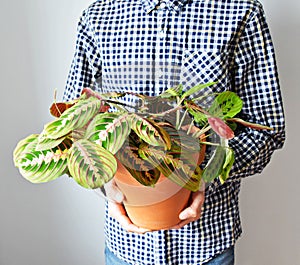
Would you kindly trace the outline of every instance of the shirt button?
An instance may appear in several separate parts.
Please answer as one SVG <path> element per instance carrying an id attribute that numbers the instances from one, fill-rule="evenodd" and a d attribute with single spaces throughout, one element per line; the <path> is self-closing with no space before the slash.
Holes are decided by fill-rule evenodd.
<path id="1" fill-rule="evenodd" d="M 161 78 L 163 75 L 163 73 L 161 69 L 158 69 L 155 74 L 156 78 Z"/>

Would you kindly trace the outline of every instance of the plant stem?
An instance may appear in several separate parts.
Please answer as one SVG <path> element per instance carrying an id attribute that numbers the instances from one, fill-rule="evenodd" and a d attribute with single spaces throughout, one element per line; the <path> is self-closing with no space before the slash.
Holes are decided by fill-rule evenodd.
<path id="1" fill-rule="evenodd" d="M 190 133 L 194 125 L 194 121 L 192 121 L 189 126 L 188 131 L 187 129 L 187 134 L 191 134 Z"/>
<path id="2" fill-rule="evenodd" d="M 181 120 L 180 121 L 177 127 L 175 128 L 178 130 L 182 127 L 183 121 L 184 121 L 186 116 L 188 112 L 188 110 L 186 109 Z"/>
<path id="3" fill-rule="evenodd" d="M 158 117 L 167 115 L 168 114 L 178 110 L 182 109 L 182 106 L 178 105 L 173 108 L 163 112 L 157 113 L 149 113 L 150 116 Z"/>
<path id="4" fill-rule="evenodd" d="M 198 138 L 202 135 L 204 134 L 211 129 L 211 126 L 209 125 L 206 127 L 205 127 L 202 128 L 198 131 L 193 134 L 193 137 Z"/>

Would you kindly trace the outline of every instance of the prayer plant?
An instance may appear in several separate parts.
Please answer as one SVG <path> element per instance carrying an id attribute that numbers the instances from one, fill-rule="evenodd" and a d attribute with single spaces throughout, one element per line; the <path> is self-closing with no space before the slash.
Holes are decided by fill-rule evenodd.
<path id="1" fill-rule="evenodd" d="M 86 188 L 93 189 L 101 187 L 113 178 L 117 169 L 117 159 L 125 166 L 134 178 L 144 185 L 149 186 L 154 186 L 161 173 L 179 185 L 193 191 L 198 190 L 202 181 L 209 182 L 218 177 L 223 182 L 228 178 L 230 170 L 234 162 L 234 151 L 227 145 L 227 140 L 234 137 L 234 128 L 239 124 L 257 129 L 272 129 L 265 126 L 246 122 L 235 116 L 241 111 L 243 102 L 235 93 L 228 91 L 217 94 L 195 98 L 196 94 L 213 83 L 198 85 L 184 92 L 182 85 L 167 90 L 158 96 L 154 97 L 131 93 L 113 93 L 101 94 L 85 88 L 80 97 L 72 102 L 58 103 L 54 102 L 50 109 L 51 114 L 56 117 L 53 121 L 45 125 L 43 131 L 39 134 L 32 134 L 18 143 L 14 151 L 14 162 L 23 177 L 34 183 L 49 182 L 65 174 L 73 178 L 77 183 Z M 211 146 L 211 155 L 200 165 L 189 155 L 194 152 L 198 152 L 207 145 Z M 120 99 L 127 94 L 138 99 L 138 107 L 133 111 Z M 213 98 L 207 108 L 202 107 L 198 103 L 208 99 Z M 217 135 L 219 140 L 211 142 L 213 135 Z"/>

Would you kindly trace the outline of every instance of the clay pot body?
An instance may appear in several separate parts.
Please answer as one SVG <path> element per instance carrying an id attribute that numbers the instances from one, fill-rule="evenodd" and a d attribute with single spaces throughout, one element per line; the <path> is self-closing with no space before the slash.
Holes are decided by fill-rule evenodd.
<path id="1" fill-rule="evenodd" d="M 158 181 L 155 185 L 155 187 L 148 187 L 141 184 L 133 178 L 129 171 L 118 161 L 118 169 L 114 178 L 119 188 L 125 196 L 124 206 L 131 221 L 139 227 L 147 228 L 153 230 L 157 230 L 170 228 L 176 225 L 180 222 L 179 215 L 180 213 L 188 204 L 191 193 L 191 191 L 183 188 L 167 178 L 161 175 Z M 206 146 L 204 144 L 199 152 L 190 154 L 197 162 L 198 165 L 202 163 L 204 159 L 206 150 Z M 201 136 L 202 141 L 205 141 L 205 136 Z"/>
<path id="2" fill-rule="evenodd" d="M 125 196 L 124 206 L 128 216 L 135 225 L 152 230 L 166 229 L 176 225 L 180 222 L 179 214 L 187 205 L 191 192 L 188 190 L 179 186 L 165 177 L 161 175 L 155 187 L 148 187 L 144 186 L 134 179 L 122 164 L 118 163 L 118 172 L 114 177 L 118 187 Z"/>

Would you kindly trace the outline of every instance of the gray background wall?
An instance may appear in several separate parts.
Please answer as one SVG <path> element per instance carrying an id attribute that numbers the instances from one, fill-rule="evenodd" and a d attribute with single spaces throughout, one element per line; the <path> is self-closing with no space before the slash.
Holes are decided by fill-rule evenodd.
<path id="1" fill-rule="evenodd" d="M 67 0 L 0 0 L 0 71 L 1 89 L 0 120 L 1 124 L 0 157 L 0 265 L 104 265 L 103 250 L 103 212 L 104 201 L 91 192 L 77 186 L 72 180 L 65 178 L 46 184 L 34 185 L 24 180 L 13 166 L 12 159 L 12 152 L 18 140 L 34 132 L 39 133 L 42 129 L 42 125 L 51 119 L 47 107 L 52 103 L 54 87 L 58 89 L 58 98 L 61 98 L 63 89 L 73 53 L 77 22 L 82 10 L 93 1 L 79 0 L 75 1 Z M 237 244 L 237 265 L 291 265 L 300 264 L 300 215 L 299 208 L 300 202 L 299 191 L 299 142 L 297 138 L 299 129 L 298 118 L 299 93 L 300 29 L 300 3 L 293 0 L 263 0 L 276 48 L 287 119 L 288 140 L 283 150 L 275 154 L 271 164 L 267 167 L 263 174 L 246 179 L 243 183 L 241 197 L 241 210 L 244 234 Z"/>

